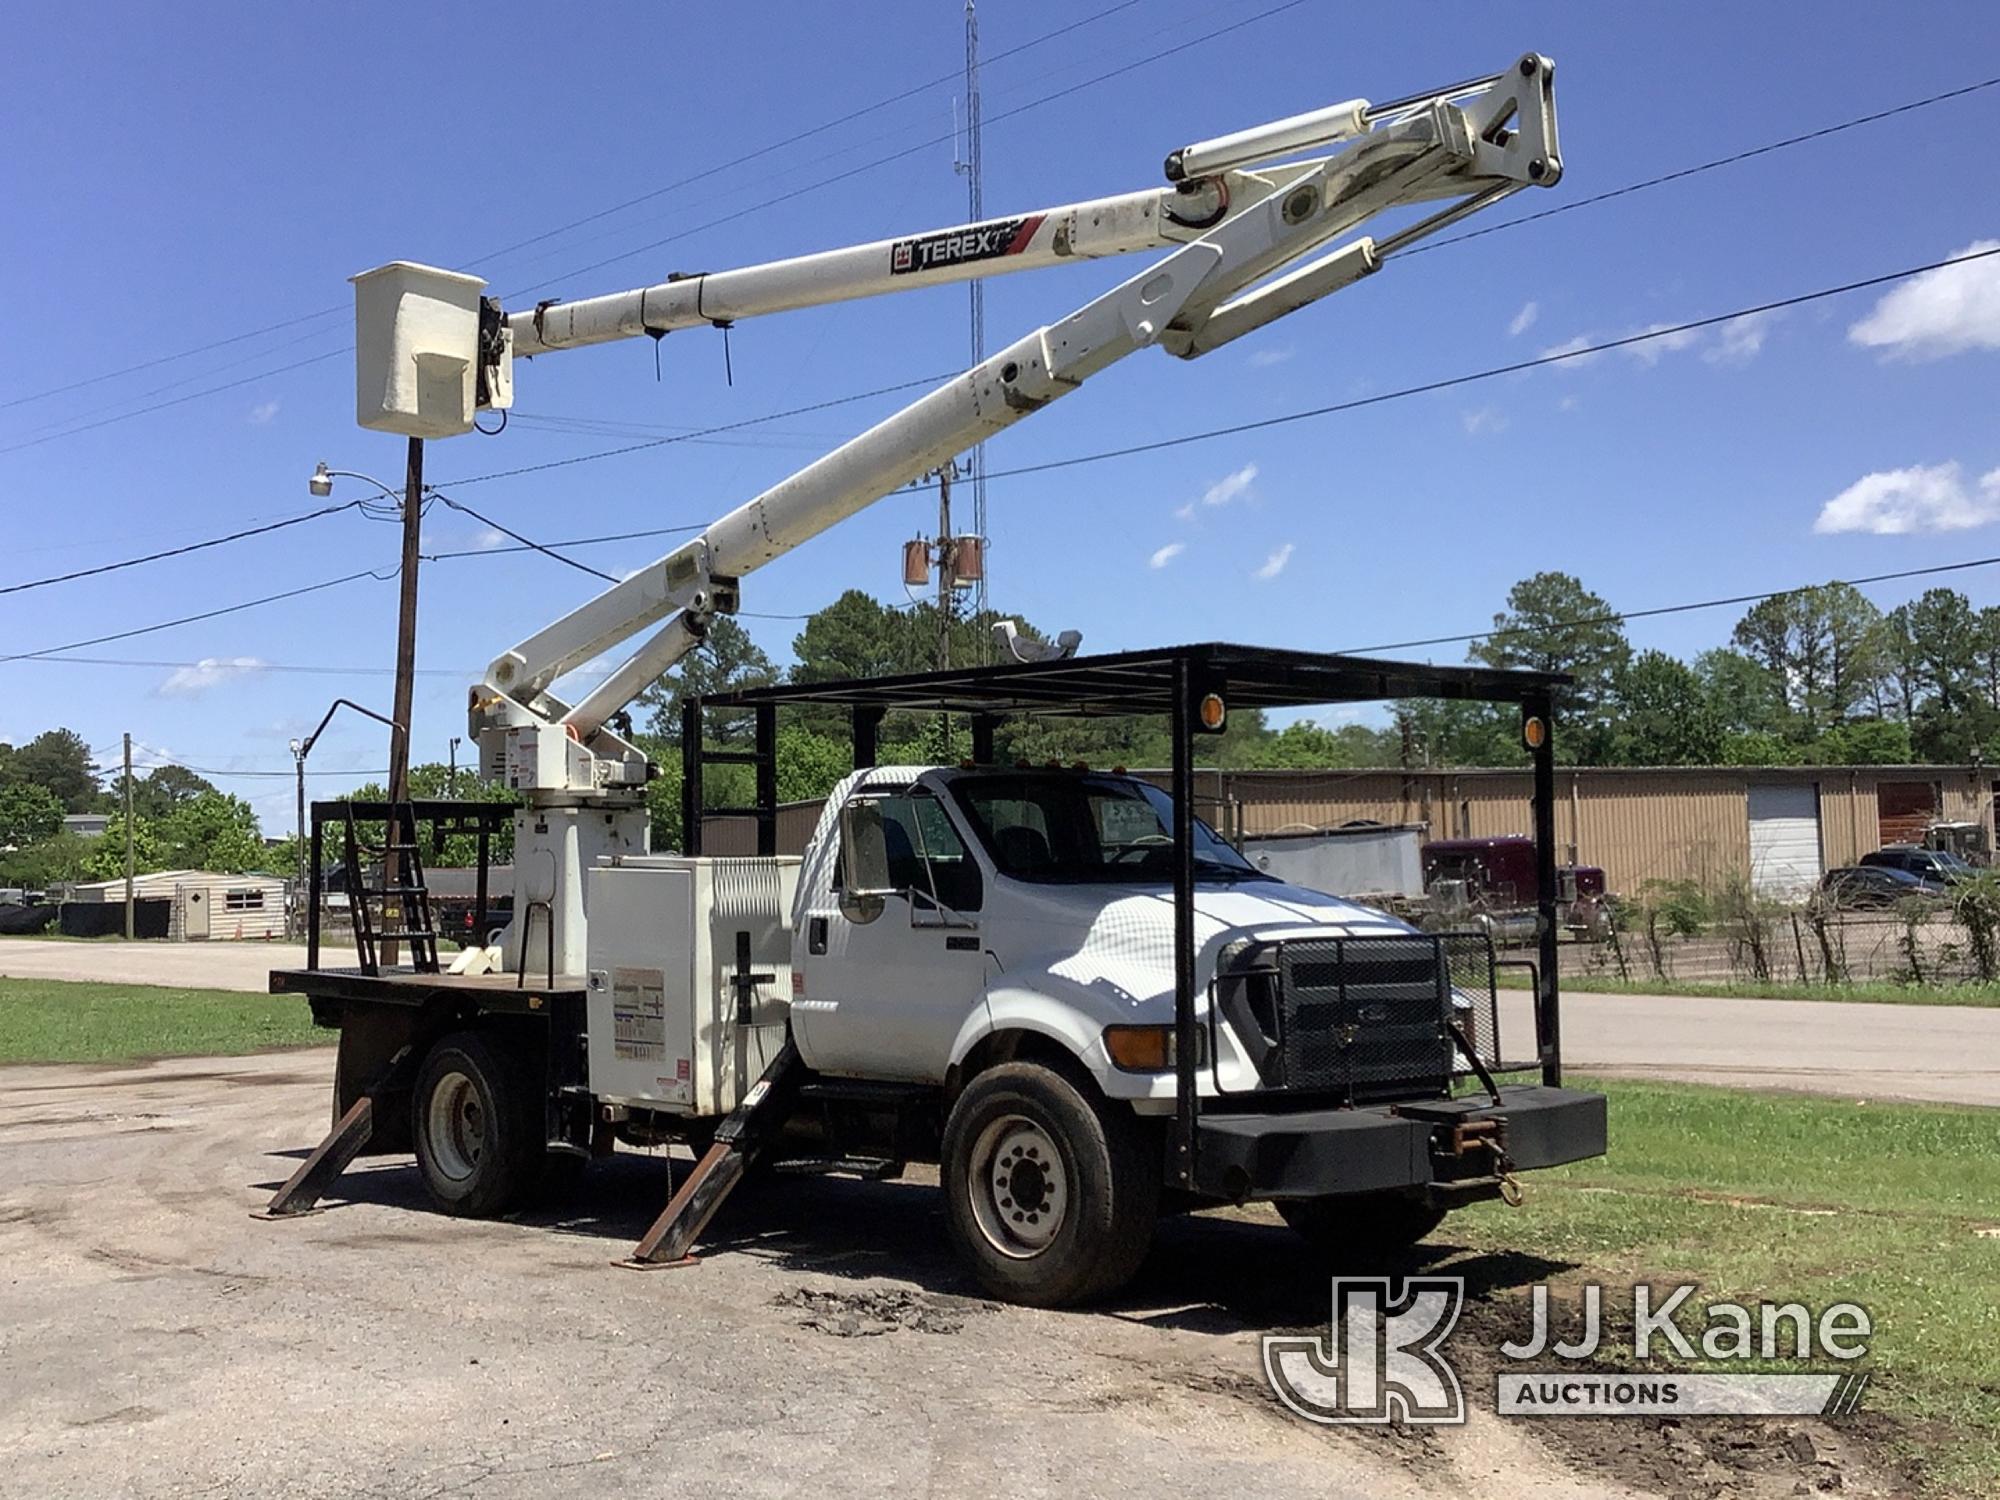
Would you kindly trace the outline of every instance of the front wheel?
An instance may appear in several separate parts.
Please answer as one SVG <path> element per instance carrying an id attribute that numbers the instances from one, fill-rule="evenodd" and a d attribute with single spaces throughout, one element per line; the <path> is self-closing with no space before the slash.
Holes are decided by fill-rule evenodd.
<path id="1" fill-rule="evenodd" d="M 1438 1228 L 1447 1211 L 1430 1205 L 1417 1196 L 1392 1192 L 1370 1193 L 1277 1200 L 1274 1205 L 1287 1224 L 1322 1254 L 1347 1261 L 1394 1255 L 1409 1249 Z"/>
<path id="2" fill-rule="evenodd" d="M 956 1248 L 986 1290 L 1006 1300 L 1033 1306 L 1061 1306 L 1108 1294 L 1129 1280 L 1149 1249 L 1160 1191 L 1160 1163 L 1147 1152 L 1140 1124 L 1129 1108 L 1100 1099 L 1050 1068 L 1018 1061 L 998 1066 L 974 1079 L 957 1101 L 947 1122 L 942 1151 L 948 1222 Z"/>

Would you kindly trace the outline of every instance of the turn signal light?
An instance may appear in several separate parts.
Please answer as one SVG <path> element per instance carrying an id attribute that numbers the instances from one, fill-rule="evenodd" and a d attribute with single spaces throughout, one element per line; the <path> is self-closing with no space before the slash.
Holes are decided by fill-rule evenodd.
<path id="1" fill-rule="evenodd" d="M 1220 731 L 1224 726 L 1226 719 L 1226 705 L 1220 694 L 1210 692 L 1200 700 L 1198 710 L 1201 727 L 1205 730 L 1212 732 Z"/>
<path id="2" fill-rule="evenodd" d="M 1529 716 L 1523 720 L 1522 735 L 1524 745 L 1531 750 L 1539 750 L 1547 740 L 1548 728 L 1546 721 L 1541 716 Z"/>
<path id="3" fill-rule="evenodd" d="M 1177 1066 L 1178 1053 L 1175 1029 L 1172 1025 L 1114 1025 L 1105 1028 L 1103 1035 L 1106 1050 L 1114 1065 L 1123 1071 L 1142 1072 L 1167 1071 Z M 1204 1033 L 1197 1029 L 1196 1034 L 1196 1062 L 1201 1062 L 1205 1056 Z"/>

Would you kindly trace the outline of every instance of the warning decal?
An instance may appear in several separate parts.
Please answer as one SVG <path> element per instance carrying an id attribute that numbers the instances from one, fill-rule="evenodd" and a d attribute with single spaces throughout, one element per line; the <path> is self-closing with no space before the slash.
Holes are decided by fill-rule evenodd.
<path id="1" fill-rule="evenodd" d="M 612 989 L 615 1057 L 643 1061 L 662 1061 L 665 1055 L 664 975 L 661 969 L 613 968 Z"/>

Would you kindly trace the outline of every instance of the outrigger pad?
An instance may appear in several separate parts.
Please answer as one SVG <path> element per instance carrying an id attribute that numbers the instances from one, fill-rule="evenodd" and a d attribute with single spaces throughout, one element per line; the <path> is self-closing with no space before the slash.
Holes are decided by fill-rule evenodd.
<path id="1" fill-rule="evenodd" d="M 323 1140 L 276 1193 L 264 1210 L 252 1214 L 257 1219 L 275 1219 L 301 1216 L 314 1212 L 320 1199 L 357 1156 L 373 1134 L 373 1096 L 366 1093 L 353 1104 Z"/>
<path id="2" fill-rule="evenodd" d="M 787 1120 L 807 1071 L 790 1037 L 734 1111 L 717 1128 L 713 1143 L 628 1258 L 613 1263 L 634 1270 L 695 1263 L 691 1251 L 694 1243 L 766 1142 Z"/>

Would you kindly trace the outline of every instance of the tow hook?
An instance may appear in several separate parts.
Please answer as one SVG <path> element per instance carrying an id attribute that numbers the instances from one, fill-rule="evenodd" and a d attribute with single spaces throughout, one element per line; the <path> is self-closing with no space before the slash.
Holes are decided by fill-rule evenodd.
<path id="1" fill-rule="evenodd" d="M 1454 1154 L 1462 1159 L 1476 1152 L 1485 1152 L 1490 1159 L 1492 1173 L 1498 1180 L 1499 1197 L 1511 1207 L 1521 1207 L 1525 1196 L 1523 1188 L 1513 1173 L 1511 1158 L 1506 1150 L 1503 1120 L 1483 1120 L 1459 1124 L 1453 1128 L 1452 1143 Z"/>
<path id="2" fill-rule="evenodd" d="M 1502 1170 L 1499 1175 L 1499 1196 L 1511 1208 L 1519 1208 L 1523 1204 L 1525 1195 L 1522 1186 L 1509 1170 Z"/>

